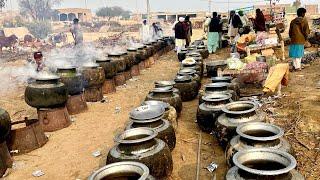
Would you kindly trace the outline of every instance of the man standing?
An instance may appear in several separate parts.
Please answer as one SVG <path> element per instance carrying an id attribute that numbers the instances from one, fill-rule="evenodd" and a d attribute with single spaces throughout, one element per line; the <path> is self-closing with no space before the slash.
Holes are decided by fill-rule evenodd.
<path id="1" fill-rule="evenodd" d="M 291 21 L 290 25 L 289 34 L 291 41 L 291 43 L 289 49 L 289 55 L 292 60 L 294 68 L 299 71 L 301 70 L 301 60 L 304 55 L 304 45 L 310 33 L 310 31 L 307 19 L 305 17 L 306 11 L 307 10 L 303 8 L 299 8 L 297 11 L 297 17 L 293 20 Z"/>
<path id="2" fill-rule="evenodd" d="M 217 12 L 213 12 L 212 17 L 209 23 L 208 24 L 208 49 L 209 53 L 215 53 L 217 49 L 219 46 L 219 34 L 222 30 L 222 23 L 221 25 L 220 20 L 217 15 Z"/>
<path id="3" fill-rule="evenodd" d="M 176 43 L 177 51 L 178 54 L 181 50 L 181 49 L 185 47 L 186 43 L 186 34 L 184 22 L 184 18 L 182 17 L 180 17 L 179 20 L 174 27 Z"/>
<path id="4" fill-rule="evenodd" d="M 239 27 L 240 29 L 242 27 L 242 23 L 240 17 L 234 12 L 236 11 L 232 11 L 230 12 L 229 25 L 228 34 L 230 38 L 231 48 L 231 52 L 235 52 L 236 50 L 236 43 L 234 39 L 239 33 L 238 33 L 239 31 Z"/>
<path id="5" fill-rule="evenodd" d="M 72 34 L 73 38 L 75 42 L 75 45 L 79 45 L 83 43 L 83 34 L 81 30 L 81 27 L 79 23 L 79 19 L 75 18 L 73 21 L 73 25 L 71 27 L 70 31 Z"/>
<path id="6" fill-rule="evenodd" d="M 142 28 L 141 33 L 141 38 L 143 42 L 148 42 L 150 39 L 150 28 L 148 24 L 147 25 L 147 20 L 143 20 Z"/>
<path id="7" fill-rule="evenodd" d="M 184 23 L 185 27 L 186 37 L 186 47 L 187 47 L 189 46 L 191 42 L 192 30 L 192 24 L 190 20 L 190 18 L 191 17 L 187 16 L 186 15 Z"/>

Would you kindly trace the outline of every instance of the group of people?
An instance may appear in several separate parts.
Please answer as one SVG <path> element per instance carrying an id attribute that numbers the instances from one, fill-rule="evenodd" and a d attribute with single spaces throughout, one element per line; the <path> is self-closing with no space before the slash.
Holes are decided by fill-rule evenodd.
<path id="1" fill-rule="evenodd" d="M 156 22 L 152 23 L 151 27 L 148 25 L 147 20 L 144 20 L 142 25 L 141 34 L 141 39 L 143 42 L 147 42 L 151 40 L 154 40 L 158 38 L 163 36 L 163 30 L 159 22 Z"/>
<path id="2" fill-rule="evenodd" d="M 179 21 L 174 24 L 173 29 L 173 30 L 175 34 L 176 44 L 176 50 L 178 54 L 181 50 L 181 49 L 189 46 L 191 42 L 192 32 L 192 24 L 189 16 L 185 16 L 187 17 L 179 17 Z"/>

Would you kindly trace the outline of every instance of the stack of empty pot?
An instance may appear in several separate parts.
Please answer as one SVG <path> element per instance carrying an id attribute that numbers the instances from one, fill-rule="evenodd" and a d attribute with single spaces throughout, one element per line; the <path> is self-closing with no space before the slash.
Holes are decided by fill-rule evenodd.
<path id="1" fill-rule="evenodd" d="M 68 92 L 67 88 L 64 84 L 59 81 L 59 77 L 55 75 L 39 75 L 34 82 L 30 83 L 26 88 L 25 93 L 25 100 L 27 104 L 38 109 L 38 116 L 41 124 L 42 124 L 44 131 L 49 132 L 58 130 L 66 127 L 70 125 L 71 123 L 70 119 L 69 114 L 65 106 L 68 99 Z"/>
<path id="2" fill-rule="evenodd" d="M 258 111 L 258 106 L 256 103 L 249 101 L 235 101 L 237 102 L 232 102 L 227 104 L 222 108 L 223 114 L 220 115 L 217 120 L 215 125 L 215 129 L 214 132 L 221 146 L 225 148 L 230 140 L 235 136 L 237 135 L 236 133 L 236 129 L 239 125 L 250 122 L 261 122 L 265 121 L 265 117 L 266 117 L 265 113 L 259 110 Z"/>
<path id="3" fill-rule="evenodd" d="M 116 63 L 116 67 L 117 71 L 115 78 L 114 76 L 115 81 L 115 85 L 118 86 L 124 85 L 126 82 L 125 71 L 127 66 L 126 64 L 126 60 L 125 55 L 122 54 L 118 52 L 111 52 L 113 53 L 109 53 L 108 56 L 110 58 L 111 62 L 115 62 Z"/>
<path id="4" fill-rule="evenodd" d="M 10 132 L 11 128 L 11 120 L 9 115 L 8 112 L 0 108 L 0 178 L 4 175 L 7 169 L 12 167 L 13 162 L 10 155 L 6 142 L 6 139 Z"/>
<path id="5" fill-rule="evenodd" d="M 235 154 L 233 158 L 233 163 L 236 165 L 228 171 L 226 176 L 226 180 L 233 180 L 254 179 L 258 179 L 291 180 L 304 180 L 304 178 L 299 172 L 295 170 L 296 165 L 296 161 L 294 157 L 288 153 L 283 151 L 278 150 L 269 148 L 255 148 L 247 150 L 240 151 Z"/>
<path id="6" fill-rule="evenodd" d="M 66 106 L 68 111 L 70 115 L 78 114 L 87 110 L 87 105 L 82 92 L 83 92 L 83 78 L 81 74 L 77 72 L 77 70 L 75 66 L 62 66 L 57 68 L 57 73 L 60 77 L 60 81 L 67 87 L 69 97 Z"/>
<path id="7" fill-rule="evenodd" d="M 103 89 L 102 87 L 103 94 L 107 94 L 116 92 L 116 88 L 115 77 L 117 73 L 117 62 L 108 57 L 98 57 L 100 58 L 96 58 L 96 63 L 100 65 L 99 66 L 103 68 L 105 75 L 105 81 L 103 84 Z"/>
<path id="8" fill-rule="evenodd" d="M 174 149 L 176 143 L 176 139 L 175 132 L 173 128 L 173 127 L 168 120 L 162 118 L 165 112 L 165 110 L 163 106 L 153 105 L 144 105 L 139 107 L 138 107 L 131 111 L 130 114 L 130 121 L 126 127 L 127 131 L 129 129 L 142 127 L 146 127 L 154 129 L 158 134 L 156 137 L 164 141 L 169 147 L 171 151 Z"/>
<path id="9" fill-rule="evenodd" d="M 166 87 L 162 87 L 154 88 L 154 89 L 150 91 L 145 100 L 147 101 L 151 100 L 155 100 L 162 101 L 168 103 L 175 108 L 178 114 L 179 115 L 182 109 L 182 102 L 181 98 L 179 94 L 173 90 L 172 86 L 168 86 Z"/>
<path id="10" fill-rule="evenodd" d="M 101 101 L 103 98 L 103 93 L 102 88 L 105 81 L 105 70 L 96 63 L 90 62 L 82 65 L 82 73 L 84 78 L 85 88 L 85 98 L 87 102 L 94 102 Z"/>
<path id="11" fill-rule="evenodd" d="M 199 105 L 197 113 L 197 123 L 199 127 L 202 131 L 210 133 L 213 131 L 216 120 L 219 115 L 221 115 L 223 106 L 231 101 L 231 94 L 222 94 L 217 93 L 213 94 L 209 94 L 202 96 L 203 103 Z"/>
<path id="12" fill-rule="evenodd" d="M 115 141 L 117 144 L 109 151 L 106 162 L 107 165 L 113 163 L 117 162 L 130 161 L 134 161 L 142 163 L 146 165 L 150 170 L 150 174 L 156 178 L 159 179 L 167 177 L 172 173 L 173 167 L 172 156 L 169 148 L 167 144 L 163 141 L 157 138 L 158 134 L 155 129 L 147 128 L 135 128 L 127 130 L 120 134 L 115 137 Z"/>
<path id="13" fill-rule="evenodd" d="M 198 62 L 193 58 L 188 58 L 184 60 L 183 60 L 181 64 L 181 68 L 179 69 L 186 69 L 184 68 L 196 70 L 196 72 L 201 78 L 203 73 L 203 69 L 201 65 L 202 64 L 198 64 L 200 63 Z"/>

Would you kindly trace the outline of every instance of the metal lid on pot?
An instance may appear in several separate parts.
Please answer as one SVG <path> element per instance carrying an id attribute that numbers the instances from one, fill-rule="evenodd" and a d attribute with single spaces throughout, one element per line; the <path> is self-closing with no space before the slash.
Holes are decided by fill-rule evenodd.
<path id="1" fill-rule="evenodd" d="M 190 58 L 187 58 L 184 60 L 182 62 L 183 65 L 195 65 L 196 64 L 196 60 L 192 57 L 188 57 Z"/>
<path id="2" fill-rule="evenodd" d="M 155 88 L 152 90 L 151 91 L 151 92 L 160 93 L 173 92 L 172 88 L 173 90 L 173 86 L 166 86 L 164 87 L 159 87 Z"/>
<path id="3" fill-rule="evenodd" d="M 163 87 L 174 86 L 175 84 L 175 82 L 173 81 L 155 81 L 155 86 L 158 87 Z"/>
<path id="4" fill-rule="evenodd" d="M 142 105 L 146 105 L 159 106 L 163 107 L 164 109 L 168 109 L 170 106 L 170 104 L 162 101 L 152 100 L 148 101 L 146 101 L 142 103 Z"/>
<path id="5" fill-rule="evenodd" d="M 83 64 L 82 63 L 82 67 L 87 68 L 95 68 L 99 67 L 99 64 L 92 62 L 87 62 Z"/>
<path id="6" fill-rule="evenodd" d="M 218 82 L 216 83 L 210 83 L 205 85 L 205 88 L 216 88 L 227 87 L 231 84 L 229 83 L 222 82 Z"/>
<path id="7" fill-rule="evenodd" d="M 73 65 L 68 64 L 70 65 L 65 65 L 59 66 L 58 65 L 57 70 L 75 70 L 77 67 Z"/>
<path id="8" fill-rule="evenodd" d="M 96 63 L 103 62 L 109 62 L 112 60 L 107 57 L 96 57 L 95 59 Z"/>
<path id="9" fill-rule="evenodd" d="M 39 74 L 35 77 L 36 81 L 44 81 L 59 80 L 60 78 L 60 77 L 54 74 L 43 74 L 41 73 Z"/>
<path id="10" fill-rule="evenodd" d="M 131 47 L 127 48 L 127 51 L 132 52 L 134 52 L 138 50 L 138 48 L 136 47 Z"/>
<path id="11" fill-rule="evenodd" d="M 189 68 L 185 68 L 181 69 L 178 73 L 180 75 L 194 75 L 196 72 L 196 70 Z"/>
<path id="12" fill-rule="evenodd" d="M 145 105 L 138 107 L 132 110 L 129 114 L 130 119 L 131 119 L 134 121 L 141 121 L 152 120 L 160 117 L 164 114 L 165 110 L 166 109 L 161 106 L 148 105 Z"/>
<path id="13" fill-rule="evenodd" d="M 186 55 L 186 56 L 197 57 L 201 57 L 201 54 L 197 52 L 192 52 L 187 54 Z"/>
<path id="14" fill-rule="evenodd" d="M 212 82 L 222 82 L 220 81 L 227 82 L 231 82 L 232 78 L 231 76 L 225 76 L 221 77 L 213 77 L 211 78 Z"/>
<path id="15" fill-rule="evenodd" d="M 216 93 L 212 94 L 207 94 L 203 96 L 202 95 L 202 100 L 206 102 L 215 102 L 224 101 L 230 99 L 231 99 L 232 95 L 227 93 Z"/>
<path id="16" fill-rule="evenodd" d="M 206 46 L 200 45 L 196 47 L 198 48 L 196 49 L 206 49 Z"/>
<path id="17" fill-rule="evenodd" d="M 192 79 L 190 75 L 182 75 L 184 76 L 178 75 L 177 77 L 176 75 L 175 82 L 179 83 L 182 82 L 180 83 L 185 82 L 191 82 Z"/>

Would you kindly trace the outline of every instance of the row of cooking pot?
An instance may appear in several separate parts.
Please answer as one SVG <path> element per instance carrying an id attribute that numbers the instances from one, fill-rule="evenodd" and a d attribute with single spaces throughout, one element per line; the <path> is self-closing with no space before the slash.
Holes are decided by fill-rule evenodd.
<path id="1" fill-rule="evenodd" d="M 126 52 L 120 53 L 111 53 L 104 59 L 96 59 L 96 63 L 91 63 L 93 62 L 83 64 L 81 68 L 81 73 L 78 73 L 76 66 L 68 66 L 58 67 L 56 73 L 60 76 L 50 75 L 40 75 L 36 77 L 34 82 L 30 83 L 25 90 L 25 99 L 28 105 L 37 108 L 50 108 L 63 106 L 66 102 L 69 95 L 76 95 L 81 93 L 84 88 L 97 87 L 101 87 L 106 79 L 114 77 L 117 73 L 127 70 L 126 69 L 152 55 L 152 49 L 154 49 L 152 45 L 135 48 L 129 48 L 127 54 Z M 125 63 L 131 61 L 134 63 Z"/>

